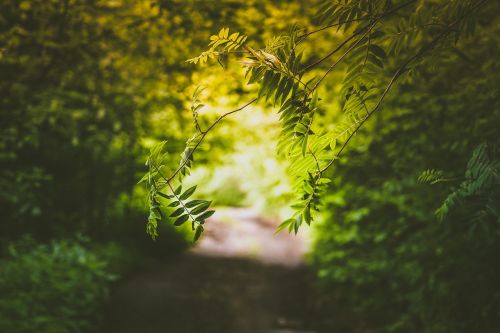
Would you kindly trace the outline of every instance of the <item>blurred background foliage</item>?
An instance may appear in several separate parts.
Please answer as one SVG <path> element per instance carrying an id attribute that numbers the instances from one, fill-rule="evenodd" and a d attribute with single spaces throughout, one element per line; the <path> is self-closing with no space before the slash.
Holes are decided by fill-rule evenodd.
<path id="1" fill-rule="evenodd" d="M 243 89 L 238 69 L 197 71 L 184 60 L 205 47 L 207 35 L 223 26 L 231 26 L 253 35 L 262 43 L 273 34 L 289 28 L 286 18 L 294 17 L 306 24 L 307 16 L 298 15 L 308 8 L 305 3 L 249 2 L 33 0 L 27 1 L 7 0 L 0 3 L 0 212 L 0 246 L 1 332 L 92 332 L 97 322 L 97 313 L 111 281 L 107 274 L 126 273 L 151 256 L 170 257 L 188 247 L 187 235 L 166 223 L 161 225 L 160 238 L 154 243 L 145 232 L 146 188 L 136 185 L 145 169 L 144 162 L 150 147 L 161 140 L 168 140 L 172 158 L 170 162 L 175 165 L 192 128 L 189 104 L 194 88 L 200 84 L 211 87 L 211 92 L 218 91 L 218 97 L 206 100 L 211 109 L 228 108 L 239 102 Z M 244 164 L 260 187 L 273 188 L 276 182 L 288 182 L 273 173 L 275 160 L 273 147 L 263 143 L 266 130 L 274 131 L 272 124 L 256 133 L 234 120 L 208 141 L 199 156 L 200 164 L 210 161 L 206 170 L 198 170 L 196 176 L 207 180 L 207 194 L 214 194 L 220 204 L 243 205 L 258 197 L 264 207 L 263 191 L 255 190 L 250 180 L 244 185 L 232 172 Z M 259 152 L 250 147 L 256 137 L 270 160 L 259 172 L 251 169 L 259 159 Z M 252 135 L 231 155 L 224 155 L 234 148 L 234 137 L 244 133 Z M 72 294 L 58 309 L 48 312 L 44 309 L 65 293 Z M 22 251 L 13 250 L 26 243 L 24 235 L 29 235 L 31 245 Z M 271 119 L 270 112 L 261 110 L 255 124 L 261 119 Z M 214 177 L 213 170 L 222 165 L 227 169 Z M 83 243 L 75 240 L 75 235 L 85 235 L 87 241 Z M 244 155 L 249 148 L 253 155 Z M 17 325 L 22 319 L 26 325 Z"/>
<path id="2" fill-rule="evenodd" d="M 304 3 L 283 4 L 268 2 L 209 2 L 143 1 L 6 1 L 2 3 L 1 30 L 1 79 L 0 86 L 2 98 L 1 171 L 1 193 L 4 222 L 1 226 L 1 238 L 13 238 L 30 231 L 38 238 L 46 239 L 56 235 L 79 231 L 101 237 L 113 222 L 127 224 L 143 214 L 132 215 L 143 207 L 143 196 L 135 186 L 141 172 L 147 151 L 155 143 L 166 138 L 173 156 L 180 152 L 191 131 L 190 97 L 196 85 L 210 86 L 218 94 L 207 102 L 214 108 L 228 108 L 239 102 L 243 87 L 239 70 L 219 71 L 212 69 L 197 71 L 184 60 L 205 46 L 208 33 L 226 25 L 247 31 L 261 41 L 289 27 L 282 16 L 293 15 L 303 22 L 308 17 L 299 15 L 306 7 Z M 204 150 L 213 149 L 210 160 L 222 162 L 221 154 L 232 146 L 227 137 L 241 130 L 236 127 L 208 143 Z"/>
<path id="3" fill-rule="evenodd" d="M 25 237 L 9 247 L 9 254 L 12 260 L 2 260 L 0 268 L 0 289 L 1 293 L 0 302 L 0 331 L 5 332 L 80 332 L 91 331 L 94 327 L 96 319 L 100 317 L 101 306 L 108 296 L 109 292 L 107 285 L 117 277 L 108 271 L 106 259 L 101 252 L 94 253 L 83 246 L 85 239 L 55 241 L 45 245 L 36 245 L 31 238 Z M 110 247 L 105 253 L 113 253 Z"/>
<path id="4" fill-rule="evenodd" d="M 316 227 L 316 242 L 311 256 L 328 291 L 325 295 L 325 302 L 349 313 L 357 313 L 356 319 L 367 327 L 378 327 L 397 332 L 496 332 L 500 319 L 500 269 L 497 258 L 500 253 L 498 174 L 487 191 L 462 200 L 448 217 L 441 221 L 434 215 L 449 193 L 457 189 L 463 179 L 474 149 L 483 142 L 488 142 L 498 164 L 498 130 L 500 126 L 500 110 L 498 88 L 500 83 L 498 49 L 499 21 L 485 14 L 475 36 L 458 44 L 455 51 L 438 61 L 435 67 L 421 70 L 417 76 L 410 77 L 392 93 L 383 108 L 354 140 L 346 156 L 332 172 L 334 180 L 327 201 L 324 218 Z M 418 181 L 418 174 L 429 168 L 444 170 L 448 181 L 426 186 Z M 481 220 L 473 216 L 489 205 L 493 214 Z M 488 204 L 483 197 L 494 196 L 494 201 Z"/>
<path id="5" fill-rule="evenodd" d="M 249 35 L 253 43 L 262 45 L 272 37 L 289 29 L 292 23 L 311 29 L 315 10 L 309 1 L 247 1 L 5 0 L 0 3 L 0 181 L 0 332 L 91 332 L 111 282 L 149 256 L 169 257 L 187 248 L 187 232 L 162 224 L 159 239 L 153 243 L 145 233 L 146 189 L 138 185 L 150 146 L 167 139 L 173 167 L 193 129 L 189 105 L 195 86 L 205 86 L 203 117 L 209 120 L 251 99 L 256 88 L 245 86 L 241 66 L 225 58 L 219 66 L 197 68 L 184 61 L 205 49 L 209 35 L 226 26 Z M 495 332 L 500 321 L 500 256 L 498 201 L 492 203 L 497 214 L 480 221 L 471 220 L 468 210 L 478 210 L 478 205 L 463 205 L 440 223 L 433 213 L 451 192 L 459 186 L 474 148 L 487 141 L 494 157 L 498 159 L 499 97 L 500 76 L 498 6 L 480 18 L 475 36 L 460 41 L 454 52 L 438 61 L 437 66 L 416 73 L 400 84 L 349 147 L 348 153 L 331 172 L 333 177 L 321 218 L 313 226 L 314 243 L 309 258 L 321 282 L 322 292 L 318 297 L 318 311 L 326 317 L 342 313 L 331 328 L 356 326 L 398 332 Z M 261 103 L 227 120 L 206 140 L 196 157 L 194 173 L 186 181 L 199 184 L 199 194 L 214 199 L 216 205 L 253 206 L 270 216 L 286 216 L 291 194 L 285 161 L 275 155 L 275 141 L 280 128 L 272 106 Z M 337 95 L 342 71 L 328 77 L 320 91 L 322 124 L 327 128 L 336 120 L 341 107 Z M 306 62 L 328 52 L 343 36 L 334 30 L 315 36 L 303 46 Z M 431 185 L 418 183 L 419 173 L 428 168 L 442 169 L 451 180 Z M 49 313 L 39 304 L 59 304 Z M 478 196 L 466 199 L 477 204 Z"/>

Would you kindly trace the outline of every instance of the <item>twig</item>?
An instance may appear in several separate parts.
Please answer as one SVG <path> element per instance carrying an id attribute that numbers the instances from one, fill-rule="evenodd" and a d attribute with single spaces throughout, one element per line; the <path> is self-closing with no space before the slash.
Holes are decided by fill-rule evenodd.
<path id="1" fill-rule="evenodd" d="M 350 46 L 342 56 L 333 63 L 323 75 L 314 85 L 310 91 L 314 91 L 319 85 L 333 69 L 336 65 L 340 63 L 344 58 L 346 56 L 361 42 L 372 29 L 374 25 L 375 25 L 377 21 L 375 21 L 363 35 L 363 36 Z"/>
<path id="2" fill-rule="evenodd" d="M 374 108 L 365 116 L 343 144 L 336 155 L 326 166 L 321 169 L 320 174 L 324 172 L 339 158 L 349 142 L 365 122 L 369 119 L 371 115 L 379 109 L 382 102 L 398 78 L 407 70 L 407 66 L 412 62 L 434 47 L 438 42 L 452 31 L 453 27 L 457 25 L 461 20 L 488 1 L 489 0 L 481 0 L 472 7 L 469 13 L 463 15 L 447 26 L 446 30 L 442 31 L 439 35 L 428 44 L 422 47 L 416 54 L 411 57 L 401 66 L 397 70 L 392 77 Z"/>
<path id="3" fill-rule="evenodd" d="M 300 43 L 308 37 L 313 34 L 315 34 L 325 30 L 333 27 L 337 27 L 344 24 L 351 23 L 358 21 L 363 21 L 367 19 L 368 18 L 357 18 L 359 19 L 355 19 L 348 21 L 344 22 L 340 22 L 328 25 L 323 27 L 316 30 L 311 31 L 298 36 L 297 35 L 297 39 L 298 39 L 296 44 L 298 44 Z"/>
<path id="4" fill-rule="evenodd" d="M 363 28 L 357 31 L 338 46 L 322 58 L 312 64 L 305 67 L 301 72 L 305 72 L 316 66 L 330 57 L 337 52 L 351 40 L 358 35 L 368 28 L 371 30 L 378 21 L 390 15 L 411 4 L 417 0 L 411 0 L 405 3 L 379 15 L 378 17 L 374 18 L 372 23 L 368 24 Z M 339 25 L 340 23 L 337 23 L 317 30 L 320 31 L 324 30 L 329 27 Z M 342 23 L 343 24 L 347 22 Z"/>
<path id="5" fill-rule="evenodd" d="M 201 143 L 204 139 L 207 134 L 222 120 L 226 117 L 230 115 L 240 111 L 257 101 L 256 97 L 242 106 L 236 109 L 221 115 L 204 131 L 201 132 L 201 136 L 196 144 L 186 157 L 181 163 L 179 167 L 165 180 L 169 183 L 182 169 L 190 159 Z"/>
<path id="6" fill-rule="evenodd" d="M 340 44 L 326 55 L 313 63 L 303 68 L 301 72 L 303 73 L 318 65 L 324 61 L 337 52 L 350 41 L 354 38 L 359 34 L 359 32 L 352 35 Z"/>

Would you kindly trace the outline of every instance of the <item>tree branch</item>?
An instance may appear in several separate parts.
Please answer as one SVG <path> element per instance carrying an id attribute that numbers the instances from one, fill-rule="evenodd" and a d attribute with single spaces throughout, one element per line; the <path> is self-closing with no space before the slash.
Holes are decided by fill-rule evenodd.
<path id="1" fill-rule="evenodd" d="M 361 29 L 355 32 L 348 38 L 344 41 L 322 58 L 312 64 L 305 67 L 302 71 L 303 73 L 311 69 L 327 59 L 337 52 L 351 40 L 358 35 L 362 33 L 365 29 L 369 28 L 369 30 L 373 29 L 374 25 L 383 18 L 388 16 L 417 1 L 415 0 L 411 0 L 407 2 L 391 9 L 381 14 L 377 17 L 373 19 L 373 21 Z M 338 26 L 342 24 L 349 23 L 347 22 L 339 23 L 333 24 L 319 29 L 308 34 L 304 34 L 305 37 L 298 42 L 302 42 L 309 35 L 326 29 L 331 27 Z"/>
<path id="2" fill-rule="evenodd" d="M 469 12 L 463 15 L 447 26 L 445 30 L 443 31 L 428 44 L 422 47 L 418 52 L 403 63 L 403 65 L 398 68 L 392 77 L 378 101 L 374 107 L 361 121 L 343 144 L 336 155 L 319 173 L 321 174 L 324 172 L 339 158 L 351 139 L 363 125 L 371 116 L 374 113 L 380 108 L 381 104 L 396 81 L 407 69 L 407 67 L 410 63 L 419 58 L 434 47 L 436 44 L 449 34 L 458 23 L 488 1 L 489 0 L 481 0 L 473 6 Z"/>
<path id="3" fill-rule="evenodd" d="M 257 101 L 256 97 L 242 106 L 236 109 L 221 115 L 208 127 L 205 131 L 201 132 L 201 136 L 196 144 L 185 159 L 181 163 L 179 167 L 166 179 L 167 183 L 173 180 L 173 179 L 182 169 L 185 166 L 206 136 L 218 123 L 226 117 L 230 115 L 243 110 L 250 105 Z"/>

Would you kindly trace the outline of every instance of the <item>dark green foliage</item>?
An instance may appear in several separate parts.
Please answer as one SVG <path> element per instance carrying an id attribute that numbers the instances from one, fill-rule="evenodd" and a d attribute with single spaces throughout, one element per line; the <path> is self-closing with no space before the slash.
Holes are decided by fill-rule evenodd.
<path id="1" fill-rule="evenodd" d="M 271 39 L 264 48 L 256 49 L 245 43 L 242 64 L 249 79 L 248 84 L 259 84 L 257 97 L 246 105 L 264 99 L 279 107 L 282 129 L 278 143 L 278 151 L 291 159 L 290 170 L 299 198 L 292 207 L 296 210 L 292 218 L 285 221 L 279 228 L 297 231 L 303 220 L 309 225 L 313 218 L 311 210 L 319 210 L 321 187 L 325 173 L 341 155 L 352 138 L 372 115 L 379 110 L 384 100 L 398 79 L 411 73 L 418 73 L 420 66 L 436 64 L 439 56 L 445 56 L 462 35 L 470 35 L 476 23 L 476 12 L 484 7 L 486 1 L 438 2 L 427 5 L 420 1 L 405 2 L 354 0 L 350 1 L 322 1 L 318 8 L 319 23 L 325 25 L 314 31 L 306 32 L 294 25 L 288 33 Z M 326 77 L 335 69 L 339 68 L 344 60 L 345 73 L 341 87 L 339 100 L 342 106 L 342 116 L 333 129 L 328 131 L 316 129 L 315 116 L 320 108 L 318 89 Z M 344 31 L 347 37 L 324 56 L 305 65 L 302 61 L 301 43 L 305 43 L 310 35 L 334 28 Z M 223 46 L 223 51 L 231 52 L 230 47 L 238 48 L 240 44 L 231 44 L 227 28 L 223 28 L 218 34 L 211 37 L 211 49 L 188 61 L 194 63 L 206 61 L 219 45 L 232 45 L 227 49 Z M 192 111 L 196 127 L 200 134 L 192 138 L 196 148 L 216 122 L 205 133 L 199 128 L 196 112 Z M 337 59 L 318 77 L 309 74 L 335 55 Z M 187 164 L 192 152 L 189 141 L 180 167 Z M 192 110 L 197 110 L 198 99 L 195 91 Z M 232 43 L 240 34 L 234 33 Z M 427 179 L 431 175 L 424 175 L 422 179 Z M 243 107 L 227 114 L 240 111 Z"/>
<path id="2" fill-rule="evenodd" d="M 200 236 L 203 229 L 201 225 L 205 223 L 205 219 L 212 215 L 215 211 L 207 211 L 211 203 L 210 201 L 202 200 L 189 200 L 196 190 L 196 185 L 184 190 L 181 183 L 175 189 L 172 185 L 174 178 L 178 175 L 179 180 L 182 180 L 182 170 L 185 170 L 187 162 L 193 160 L 192 152 L 182 161 L 180 166 L 172 172 L 171 176 L 167 177 L 167 173 L 168 167 L 165 163 L 168 156 L 164 150 L 167 141 L 163 141 L 152 148 L 146 164 L 149 168 L 149 172 L 145 174 L 139 183 L 145 182 L 149 190 L 150 213 L 146 228 L 149 235 L 155 240 L 158 236 L 158 225 L 165 217 L 161 207 L 171 208 L 178 207 L 168 214 L 168 219 L 172 220 L 174 226 L 182 226 L 186 221 L 191 221 L 192 230 L 195 231 L 193 240 L 196 241 Z"/>
<path id="3" fill-rule="evenodd" d="M 419 74 L 410 76 L 388 100 L 383 110 L 376 114 L 360 136 L 355 137 L 349 153 L 334 168 L 335 178 L 324 200 L 328 203 L 326 218 L 318 227 L 314 256 L 318 271 L 327 291 L 324 301 L 326 311 L 338 311 L 362 327 L 397 332 L 497 332 L 499 319 L 500 271 L 497 262 L 500 251 L 498 181 L 498 130 L 500 121 L 498 92 L 494 88 L 500 83 L 498 58 L 491 55 L 498 41 L 498 25 L 485 18 L 477 33 L 481 36 L 463 40 L 456 48 L 467 50 L 468 58 L 454 52 L 444 52 L 441 59 L 435 59 L 435 67 L 420 67 Z"/>
<path id="4" fill-rule="evenodd" d="M 76 1 L 3 1 L 0 5 L 0 96 L 0 204 L 2 215 L 0 226 L 0 242 L 14 239 L 24 233 L 32 233 L 36 238 L 47 239 L 82 232 L 103 237 L 109 224 L 118 222 L 122 214 L 138 210 L 122 203 L 132 200 L 137 171 L 141 166 L 140 157 L 146 153 L 139 140 L 147 126 L 147 117 L 153 109 L 144 97 L 148 92 L 157 104 L 167 104 L 152 89 L 154 80 L 161 79 L 157 67 L 162 63 L 153 59 L 146 46 L 154 37 L 154 33 L 141 27 L 131 30 L 127 25 L 144 18 L 134 13 L 134 5 L 130 3 L 115 7 L 108 3 L 97 3 L 77 0 Z M 127 206 L 120 212 L 119 206 Z"/>
<path id="5" fill-rule="evenodd" d="M 152 2 L 63 0 L 31 1 L 4 0 L 0 5 L 0 168 L 0 248 L 4 251 L 9 241 L 27 232 L 44 241 L 84 232 L 99 240 L 114 239 L 162 254 L 183 246 L 175 231 L 191 228 L 195 242 L 203 234 L 205 221 L 214 214 L 211 201 L 196 199 L 196 188 L 185 181 L 195 164 L 219 160 L 215 148 L 231 146 L 218 140 L 204 152 L 202 144 L 222 119 L 253 104 L 276 108 L 282 132 L 277 140 L 278 153 L 289 161 L 288 169 L 295 195 L 292 214 L 278 229 L 296 233 L 303 224 L 312 224 L 318 234 L 312 256 L 329 297 L 366 330 L 409 332 L 497 332 L 499 319 L 498 148 L 500 66 L 498 62 L 498 2 L 482 0 L 322 0 L 312 7 L 310 1 L 156 1 Z M 15 326 L 9 320 L 26 314 L 25 308 L 56 304 L 68 300 L 84 316 L 90 316 L 103 292 L 104 270 L 101 261 L 73 243 L 60 242 L 11 257 L 0 266 L 4 313 L 13 313 L 2 322 L 1 331 L 29 330 L 25 325 L 41 325 L 37 314 Z M 212 78 L 211 67 L 199 74 L 193 64 L 210 64 L 231 71 L 236 56 L 246 75 L 226 93 L 247 102 L 215 119 L 203 114 L 202 89 L 195 89 L 190 108 L 184 104 L 192 90 L 190 79 Z M 12 290 L 24 290 L 24 283 L 41 271 L 49 282 L 19 296 Z M 147 231 L 154 238 L 167 233 L 166 241 L 158 248 L 141 233 L 144 208 L 149 208 Z M 50 329 L 64 331 L 87 325 L 77 317 L 72 325 L 64 318 L 70 311 Z M 138 172 L 144 172 L 141 160 L 152 146 L 142 184 L 135 187 Z M 303 26 L 287 26 L 293 8 Z M 317 27 L 309 25 L 310 10 L 316 10 Z M 236 193 L 238 179 L 224 184 Z M 189 120 L 194 122 L 190 139 L 186 142 Z M 204 48 L 200 55 L 187 61 L 188 55 Z M 209 104 L 224 93 L 217 89 Z M 137 202 L 147 192 L 148 203 Z M 72 273 L 83 278 L 78 285 Z M 60 299 L 46 298 L 51 292 Z"/>
<path id="6" fill-rule="evenodd" d="M 183 130 L 190 116 L 185 116 L 182 103 L 190 94 L 190 83 L 185 79 L 193 70 L 185 61 L 189 51 L 207 43 L 199 37 L 204 35 L 201 26 L 217 28 L 222 4 L 200 4 L 186 3 L 175 7 L 163 2 L 148 3 L 129 1 L 117 2 L 99 2 L 76 0 L 50 1 L 3 1 L 0 5 L 0 127 L 0 207 L 2 218 L 0 225 L 0 248 L 26 232 L 43 241 L 81 232 L 100 240 L 119 239 L 137 244 L 138 224 L 148 207 L 143 203 L 144 190 L 136 185 L 139 173 L 143 172 L 143 160 L 152 144 L 168 139 L 176 154 L 182 154 L 180 177 L 189 174 L 193 156 L 189 144 L 183 154 L 181 146 L 186 141 Z M 174 228 L 165 227 L 165 238 L 155 244 L 170 248 L 169 242 L 177 244 L 179 238 Z M 234 17 L 237 7 L 223 15 L 231 23 L 240 24 Z M 200 112 L 201 105 L 193 102 L 193 114 Z M 198 18 L 191 15 L 199 6 L 203 7 Z M 177 161 L 171 159 L 165 162 L 172 168 Z M 155 121 L 160 116 L 169 121 Z"/>
<path id="7" fill-rule="evenodd" d="M 441 170 L 429 169 L 424 171 L 420 174 L 418 178 L 419 182 L 433 184 L 435 184 L 445 180 L 443 177 L 443 171 Z"/>
<path id="8" fill-rule="evenodd" d="M 32 243 L 24 241 L 10 246 L 8 259 L 0 262 L 0 332 L 20 333 L 37 332 L 43 333 L 74 332 L 94 332 L 97 325 L 95 318 L 99 316 L 101 308 L 109 293 L 109 283 L 117 278 L 109 272 L 106 262 L 84 246 L 75 242 L 65 241 L 55 241 L 47 245 L 34 246 Z"/>
<path id="9" fill-rule="evenodd" d="M 486 144 L 482 144 L 473 151 L 473 154 L 467 165 L 465 176 L 465 180 L 447 196 L 442 205 L 437 209 L 436 214 L 440 220 L 446 219 L 452 210 L 461 209 L 463 218 L 473 221 L 475 227 L 479 225 L 482 228 L 496 227 L 488 225 L 488 219 L 494 224 L 499 222 L 500 214 L 498 204 L 500 201 L 500 161 L 498 149 L 494 147 L 490 148 Z"/>
<path id="10" fill-rule="evenodd" d="M 319 28 L 309 31 L 294 27 L 287 33 L 271 39 L 264 48 L 254 48 L 246 41 L 241 64 L 245 67 L 248 83 L 258 85 L 257 97 L 250 102 L 270 103 L 278 108 L 282 128 L 277 150 L 291 161 L 289 171 L 297 196 L 293 216 L 282 223 L 277 230 L 297 231 L 303 222 L 310 223 L 316 210 L 325 202 L 326 221 L 320 224 L 314 255 L 320 276 L 327 286 L 334 304 L 341 304 L 348 317 L 353 316 L 360 329 L 403 332 L 495 332 L 499 321 L 498 308 L 500 272 L 495 261 L 499 252 L 498 215 L 498 161 L 497 156 L 499 119 L 498 76 L 498 24 L 495 16 L 499 4 L 481 0 L 459 1 L 408 1 L 328 0 L 317 5 Z M 312 35 L 327 33 L 331 29 L 343 32 L 342 40 L 323 55 L 302 53 L 302 48 Z M 333 117 L 326 115 L 327 100 L 339 102 L 342 113 Z M 341 86 L 328 85 L 328 77 L 339 71 Z M 335 118 L 333 126 L 323 123 Z M 492 147 L 481 146 L 479 142 L 487 142 Z M 437 219 L 433 213 L 440 204 Z M 467 169 L 464 181 L 460 175 Z"/>

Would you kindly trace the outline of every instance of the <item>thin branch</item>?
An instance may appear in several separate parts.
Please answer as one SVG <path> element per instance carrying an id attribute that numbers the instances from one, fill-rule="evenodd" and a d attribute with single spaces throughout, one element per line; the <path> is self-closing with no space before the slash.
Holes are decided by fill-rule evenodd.
<path id="1" fill-rule="evenodd" d="M 173 179 L 184 167 L 190 159 L 201 143 L 209 132 L 222 120 L 226 117 L 230 115 L 240 111 L 257 101 L 256 97 L 242 106 L 236 109 L 221 115 L 204 131 L 201 132 L 201 136 L 194 147 L 190 151 L 190 152 L 181 163 L 179 167 L 166 179 L 167 183 L 173 180 Z"/>
<path id="2" fill-rule="evenodd" d="M 407 69 L 407 67 L 410 63 L 419 58 L 428 51 L 432 49 L 440 40 L 447 36 L 460 21 L 468 15 L 469 15 L 489 0 L 481 0 L 472 7 L 469 13 L 463 15 L 447 26 L 448 27 L 428 44 L 424 46 L 414 55 L 404 62 L 404 64 L 397 69 L 385 89 L 374 108 L 365 116 L 343 144 L 336 155 L 320 172 L 321 175 L 324 172 L 333 164 L 335 160 L 339 158 L 351 139 L 369 118 L 374 113 L 380 108 L 382 102 L 396 81 Z"/>
<path id="3" fill-rule="evenodd" d="M 311 35 L 315 34 L 330 28 L 335 27 L 342 26 L 340 25 L 351 23 L 358 21 L 364 21 L 368 19 L 366 18 L 357 18 L 359 19 L 354 19 L 349 21 L 336 23 L 325 26 L 316 30 L 311 31 L 298 36 L 297 37 L 297 43 L 295 44 L 298 44 L 305 40 L 305 39 Z"/>
<path id="4" fill-rule="evenodd" d="M 160 177 L 164 179 L 174 197 L 179 203 L 182 207 L 184 211 L 188 213 L 189 219 L 193 222 L 193 226 L 195 222 L 199 224 L 192 215 L 178 195 L 176 194 L 174 189 L 171 184 L 170 180 L 165 177 L 154 163 L 152 163 L 153 166 L 156 170 Z M 155 188 L 157 187 L 154 184 Z"/>
<path id="5" fill-rule="evenodd" d="M 311 64 L 307 66 L 301 70 L 302 73 L 306 72 L 314 67 L 318 65 L 330 57 L 337 52 L 350 41 L 358 35 L 362 30 L 360 30 L 360 32 L 354 34 L 345 40 L 334 49 L 328 53 L 328 54 Z"/>
<path id="6" fill-rule="evenodd" d="M 307 203 L 307 207 L 311 207 L 311 203 L 314 197 L 314 192 L 315 194 L 318 184 L 318 183 L 321 179 L 321 170 L 319 162 L 316 156 L 312 150 L 310 149 L 309 148 L 309 152 L 312 156 L 314 160 L 316 167 L 317 170 L 315 174 L 318 176 L 317 179 L 315 179 L 313 186 L 312 192 L 308 199 Z"/>
<path id="7" fill-rule="evenodd" d="M 180 204 L 184 210 L 188 214 L 189 218 L 193 223 L 193 231 L 194 229 L 194 223 L 196 222 L 199 224 L 192 215 L 178 195 L 176 194 L 174 189 L 169 181 L 167 181 L 167 184 L 175 198 Z"/>
<path id="8" fill-rule="evenodd" d="M 337 64 L 338 64 L 361 42 L 372 29 L 375 24 L 376 24 L 376 20 L 363 35 L 363 36 L 350 46 L 342 56 L 333 63 L 323 75 L 315 84 L 310 91 L 314 91 L 319 85 L 334 68 Z"/>
<path id="9" fill-rule="evenodd" d="M 407 2 L 387 11 L 381 14 L 377 17 L 373 19 L 373 21 L 361 29 L 355 32 L 338 46 L 322 58 L 312 64 L 305 67 L 301 72 L 305 72 L 316 66 L 330 57 L 337 52 L 351 40 L 355 37 L 360 34 L 367 29 L 367 28 L 371 30 L 377 22 L 386 17 L 413 3 L 417 0 L 411 0 Z M 341 25 L 338 22 L 337 24 L 328 26 L 318 30 L 319 31 L 325 30 L 326 28 L 337 25 Z M 343 24 L 346 22 L 342 23 Z"/>
<path id="10" fill-rule="evenodd" d="M 276 67 L 273 67 L 267 64 L 266 65 L 272 70 L 274 70 L 279 72 L 290 78 L 295 81 L 296 81 L 301 84 L 304 88 L 304 89 L 309 91 L 309 93 L 312 93 L 311 89 L 300 79 L 300 77 L 295 76 L 292 71 L 289 73 L 283 70 Z"/>
<path id="11" fill-rule="evenodd" d="M 321 170 L 319 162 L 316 156 L 312 150 L 310 149 L 309 148 L 309 152 L 312 156 L 315 162 L 315 163 L 317 170 L 316 174 L 320 174 L 321 172 Z"/>
<path id="12" fill-rule="evenodd" d="M 279 68 L 274 64 L 266 59 L 263 59 L 259 54 L 258 56 L 258 51 L 256 51 L 245 45 L 244 47 L 247 52 L 251 54 L 260 61 L 259 64 L 262 64 L 271 70 L 280 72 L 281 73 L 295 81 L 299 82 L 303 86 L 305 90 L 310 90 L 307 85 L 302 81 L 300 77 L 296 76 L 290 70 L 290 73 Z"/>
<path id="13" fill-rule="evenodd" d="M 333 159 L 322 169 L 320 173 L 324 172 L 333 164 L 336 159 L 340 158 L 343 151 L 349 142 L 352 138 L 363 125 L 370 117 L 372 114 L 378 110 L 381 104 L 397 79 L 404 71 L 409 61 L 408 61 L 395 72 L 389 83 L 386 87 L 383 93 L 375 106 L 357 125 L 354 130 L 343 144 L 339 151 Z"/>

